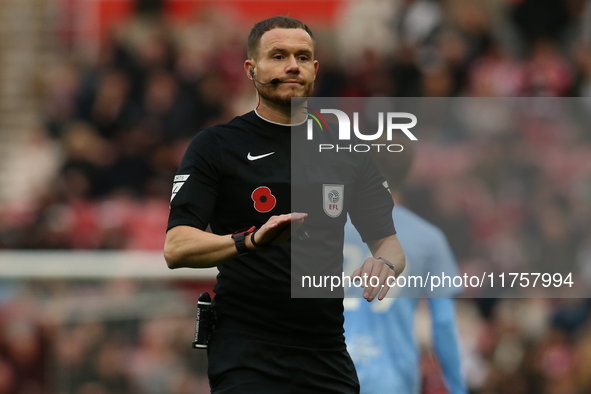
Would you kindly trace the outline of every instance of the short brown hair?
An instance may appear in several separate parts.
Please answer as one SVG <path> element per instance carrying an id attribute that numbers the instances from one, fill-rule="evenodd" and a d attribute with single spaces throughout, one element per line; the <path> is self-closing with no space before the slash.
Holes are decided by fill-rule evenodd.
<path id="1" fill-rule="evenodd" d="M 249 59 L 255 59 L 257 55 L 259 45 L 262 35 L 266 32 L 276 28 L 291 29 L 304 29 L 310 36 L 315 45 L 315 41 L 312 32 L 306 24 L 294 18 L 287 16 L 275 16 L 261 21 L 255 24 L 248 37 L 247 44 L 247 54 Z"/>

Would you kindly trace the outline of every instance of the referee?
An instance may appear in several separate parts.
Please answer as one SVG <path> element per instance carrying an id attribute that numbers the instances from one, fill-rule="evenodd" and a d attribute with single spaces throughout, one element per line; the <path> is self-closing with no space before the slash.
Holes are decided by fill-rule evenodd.
<path id="1" fill-rule="evenodd" d="M 164 254 L 169 268 L 199 268 L 217 266 L 219 271 L 212 308 L 215 312 L 215 327 L 208 346 L 209 365 L 208 373 L 212 394 L 359 393 L 358 379 L 344 342 L 342 298 L 291 298 L 290 260 L 292 247 L 291 231 L 304 223 L 312 238 L 323 240 L 326 233 L 331 247 L 343 245 L 343 229 L 347 213 L 336 219 L 315 217 L 321 206 L 306 213 L 293 213 L 291 205 L 291 127 L 307 119 L 291 118 L 291 98 L 311 97 L 319 64 L 314 58 L 314 38 L 309 28 L 297 19 L 279 16 L 256 23 L 249 36 L 247 44 L 248 58 L 244 64 L 246 76 L 253 81 L 260 100 L 256 109 L 225 124 L 207 128 L 198 133 L 187 149 L 174 182 Z M 392 201 L 382 183 L 382 176 L 367 155 L 361 155 L 347 168 L 347 180 L 319 179 L 325 183 L 342 182 L 346 190 L 361 190 L 350 200 L 361 199 L 368 203 L 348 207 L 350 216 L 366 219 L 372 226 L 357 226 L 364 239 L 374 239 L 368 243 L 376 258 L 370 257 L 357 269 L 356 274 L 380 277 L 379 285 L 365 288 L 364 297 L 369 301 L 385 297 L 388 287 L 382 287 L 388 276 L 399 274 L 405 267 L 404 255 L 396 237 L 391 215 Z M 327 231 L 326 225 L 340 225 L 339 231 Z M 209 224 L 213 233 L 205 232 Z"/>

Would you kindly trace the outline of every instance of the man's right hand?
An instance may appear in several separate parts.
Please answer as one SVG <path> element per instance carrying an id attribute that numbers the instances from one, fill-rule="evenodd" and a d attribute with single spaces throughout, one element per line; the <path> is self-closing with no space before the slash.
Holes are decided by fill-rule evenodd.
<path id="1" fill-rule="evenodd" d="M 293 212 L 295 213 L 273 216 L 253 234 L 249 235 L 247 238 L 247 247 L 252 250 L 258 249 L 252 244 L 252 237 L 254 234 L 256 245 L 277 245 L 288 240 L 291 236 L 292 230 L 296 230 L 303 224 L 304 220 L 308 215 L 307 213 L 299 213 Z"/>

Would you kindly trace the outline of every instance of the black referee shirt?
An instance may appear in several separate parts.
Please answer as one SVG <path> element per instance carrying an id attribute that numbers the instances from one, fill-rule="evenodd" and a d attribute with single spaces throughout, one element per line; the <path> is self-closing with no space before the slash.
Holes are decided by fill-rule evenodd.
<path id="1" fill-rule="evenodd" d="M 310 214 L 305 223 L 312 239 L 323 240 L 338 248 L 339 254 L 331 253 L 331 259 L 342 262 L 343 227 L 347 216 L 345 212 L 325 228 L 326 219 L 322 217 L 322 197 L 306 199 L 307 203 L 292 205 L 291 138 L 292 127 L 267 122 L 252 111 L 227 123 L 204 129 L 190 143 L 174 181 L 168 229 L 181 225 L 191 226 L 204 230 L 210 225 L 213 233 L 223 235 L 254 225 L 260 228 L 271 216 L 289 213 L 296 209 Z M 240 330 L 296 345 L 337 346 L 342 343 L 343 325 L 342 298 L 291 298 L 291 241 L 239 257 L 220 266 L 215 291 L 214 306 L 221 320 L 228 322 Z M 360 189 L 367 195 L 356 197 L 351 195 L 343 210 L 349 211 L 354 222 L 356 217 L 372 215 L 371 226 L 357 226 L 364 240 L 375 240 L 394 234 L 391 212 L 392 202 L 388 192 L 382 185 L 383 179 L 367 154 L 356 154 L 338 172 L 348 174 L 345 187 L 354 190 L 355 183 L 364 183 Z M 312 184 L 331 183 L 329 170 L 326 180 L 302 163 L 302 170 L 295 173 L 312 177 Z M 297 249 L 303 253 L 317 248 L 307 248 L 304 241 Z"/>

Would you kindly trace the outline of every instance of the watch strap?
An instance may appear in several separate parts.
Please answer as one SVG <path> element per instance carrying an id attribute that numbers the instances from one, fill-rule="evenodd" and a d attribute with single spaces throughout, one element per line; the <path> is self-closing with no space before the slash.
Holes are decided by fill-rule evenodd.
<path id="1" fill-rule="evenodd" d="M 378 259 L 383 261 L 386 265 L 387 266 L 394 272 L 396 272 L 393 264 L 389 261 L 381 257 L 378 257 Z"/>
<path id="2" fill-rule="evenodd" d="M 235 245 L 236 248 L 239 254 L 242 256 L 250 253 L 251 251 L 247 248 L 245 240 L 247 233 L 239 233 L 241 234 L 234 235 L 233 238 Z"/>
<path id="3" fill-rule="evenodd" d="M 270 242 L 262 243 L 255 242 L 255 234 L 257 233 L 258 229 L 258 227 L 252 234 L 250 239 L 252 244 L 257 248 L 264 248 L 270 246 Z"/>

